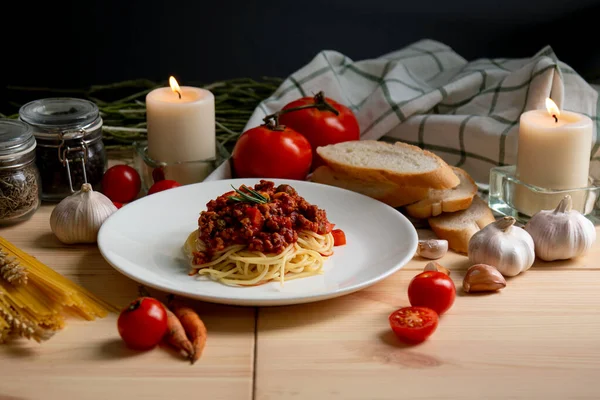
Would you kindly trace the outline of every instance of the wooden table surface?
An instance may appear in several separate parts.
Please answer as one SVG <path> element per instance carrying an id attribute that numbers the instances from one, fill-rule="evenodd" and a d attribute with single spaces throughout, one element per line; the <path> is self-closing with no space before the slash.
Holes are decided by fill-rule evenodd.
<path id="1" fill-rule="evenodd" d="M 600 253 L 600 240 L 586 257 L 566 262 L 538 263 L 526 273 L 510 279 L 504 291 L 490 295 L 464 295 L 460 289 L 464 272 L 468 265 L 466 257 L 450 252 L 439 262 L 451 269 L 458 291 L 455 305 L 441 319 L 438 329 L 427 342 L 413 347 L 401 344 L 391 333 L 387 318 L 392 311 L 408 304 L 406 292 L 410 279 L 422 270 L 427 261 L 416 257 L 398 273 L 371 287 L 344 297 L 311 304 L 269 308 L 233 307 L 194 302 L 208 328 L 208 343 L 201 361 L 192 366 L 165 347 L 139 353 L 124 348 L 116 328 L 116 315 L 90 322 L 70 319 L 67 328 L 42 345 L 24 339 L 0 345 L 0 400 L 13 399 L 204 399 L 315 400 L 338 399 L 374 400 L 393 399 L 600 399 L 600 273 L 597 263 Z M 52 205 L 44 205 L 28 222 L 0 230 L 2 236 L 76 282 L 116 305 L 123 306 L 136 297 L 138 285 L 114 270 L 104 261 L 95 245 L 63 246 L 51 233 L 48 223 Z"/>

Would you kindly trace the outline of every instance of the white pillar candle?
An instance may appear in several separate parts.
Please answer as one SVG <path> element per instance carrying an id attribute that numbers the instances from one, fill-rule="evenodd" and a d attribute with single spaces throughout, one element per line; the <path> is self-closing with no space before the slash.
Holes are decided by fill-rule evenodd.
<path id="1" fill-rule="evenodd" d="M 167 163 L 166 178 L 175 180 L 182 184 L 188 184 L 202 181 L 211 171 L 210 163 L 193 162 L 193 161 L 214 159 L 216 153 L 215 118 L 215 105 L 214 96 L 210 91 L 200 88 L 185 86 L 180 87 L 172 76 L 170 82 L 171 87 L 158 88 L 150 92 L 146 97 L 148 155 L 153 160 Z M 176 162 L 188 162 L 175 166 L 169 165 Z"/>
<path id="2" fill-rule="evenodd" d="M 559 110 L 555 103 L 548 99 L 546 100 L 547 110 L 534 110 L 523 113 L 520 118 L 516 175 L 519 180 L 525 183 L 543 188 L 556 189 L 573 189 L 588 187 L 590 159 L 593 131 L 593 124 L 589 117 L 573 112 Z M 542 197 L 519 188 L 515 191 L 513 204 L 521 213 L 531 216 L 542 209 L 554 209 L 562 199 L 563 195 Z M 584 198 L 582 193 L 573 197 L 573 208 L 582 210 Z"/>

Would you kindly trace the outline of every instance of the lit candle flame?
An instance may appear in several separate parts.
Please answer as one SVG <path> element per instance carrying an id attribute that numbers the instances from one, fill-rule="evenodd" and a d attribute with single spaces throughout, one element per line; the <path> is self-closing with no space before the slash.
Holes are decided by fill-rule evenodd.
<path id="1" fill-rule="evenodd" d="M 177 93 L 178 94 L 180 99 L 181 99 L 181 90 L 179 85 L 176 79 L 172 76 L 170 76 L 169 81 L 170 86 L 173 92 Z"/>
<path id="2" fill-rule="evenodd" d="M 560 111 L 558 107 L 555 102 L 551 99 L 550 98 L 546 98 L 546 107 L 549 114 L 554 118 L 557 123 L 558 121 L 558 116 L 560 115 Z"/>

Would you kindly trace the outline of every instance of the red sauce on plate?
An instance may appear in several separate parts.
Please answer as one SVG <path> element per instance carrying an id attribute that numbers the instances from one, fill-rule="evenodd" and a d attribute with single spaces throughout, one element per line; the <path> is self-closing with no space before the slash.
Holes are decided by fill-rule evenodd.
<path id="1" fill-rule="evenodd" d="M 328 220 L 325 211 L 309 203 L 290 185 L 280 185 L 276 188 L 271 181 L 262 180 L 251 189 L 268 199 L 266 203 L 259 204 L 249 201 L 236 201 L 232 198 L 240 198 L 239 194 L 232 190 L 206 203 L 207 210 L 201 212 L 198 221 L 198 232 L 199 238 L 206 245 L 206 252 L 194 252 L 194 265 L 209 261 L 214 253 L 222 250 L 231 245 L 238 244 L 245 244 L 250 251 L 258 251 L 270 254 L 279 254 L 290 244 L 295 243 L 298 238 L 298 231 L 307 230 L 320 234 L 325 234 L 332 231 L 333 225 Z M 238 190 L 250 194 L 249 190 L 242 186 Z"/>

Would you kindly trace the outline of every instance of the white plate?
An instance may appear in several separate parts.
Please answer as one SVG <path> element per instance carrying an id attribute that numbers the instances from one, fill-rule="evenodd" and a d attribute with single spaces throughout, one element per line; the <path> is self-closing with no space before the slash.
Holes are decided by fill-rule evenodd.
<path id="1" fill-rule="evenodd" d="M 98 234 L 98 246 L 103 257 L 117 270 L 139 283 L 174 294 L 216 303 L 251 306 L 263 306 L 305 303 L 336 297 L 357 291 L 384 279 L 404 266 L 413 256 L 417 248 L 418 238 L 415 228 L 400 212 L 382 203 L 357 193 L 330 186 L 301 181 L 272 180 L 276 184 L 289 183 L 309 202 L 326 210 L 329 221 L 345 231 L 348 244 L 334 248 L 335 254 L 327 260 L 322 275 L 289 281 L 282 286 L 275 282 L 253 287 L 232 287 L 213 281 L 188 275 L 188 266 L 182 247 L 189 233 L 196 229 L 199 214 L 210 200 L 242 184 L 251 185 L 258 183 L 259 179 L 231 179 L 182 186 L 144 197 L 124 206 L 105 221 Z"/>

